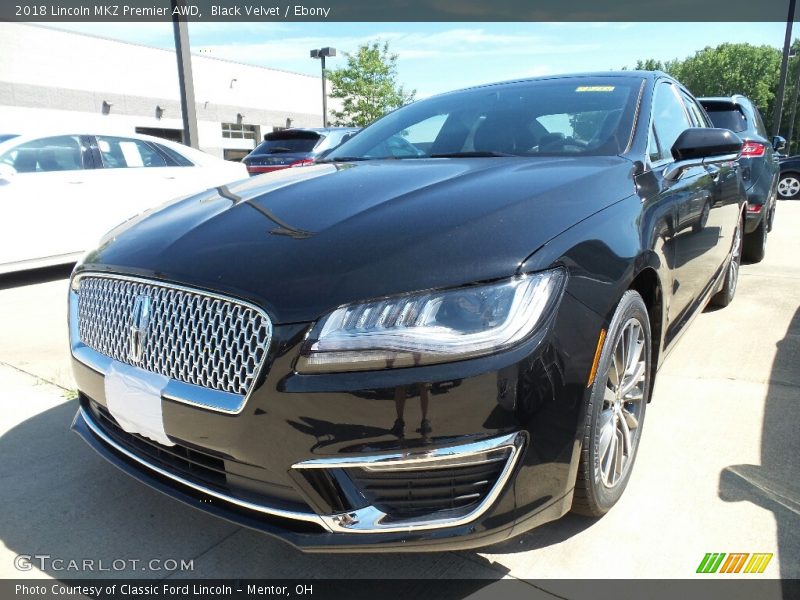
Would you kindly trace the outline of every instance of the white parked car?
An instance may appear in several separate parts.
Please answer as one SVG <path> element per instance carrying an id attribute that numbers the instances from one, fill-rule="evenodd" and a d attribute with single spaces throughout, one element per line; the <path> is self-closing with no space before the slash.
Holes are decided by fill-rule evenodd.
<path id="1" fill-rule="evenodd" d="M 138 134 L 114 135 L 62 133 L 51 133 L 34 135 L 13 135 L 0 133 L 0 273 L 73 262 L 86 250 L 95 246 L 104 233 L 129 218 L 171 199 L 188 195 L 249 177 L 245 165 L 226 161 L 192 148 L 162 139 Z"/>

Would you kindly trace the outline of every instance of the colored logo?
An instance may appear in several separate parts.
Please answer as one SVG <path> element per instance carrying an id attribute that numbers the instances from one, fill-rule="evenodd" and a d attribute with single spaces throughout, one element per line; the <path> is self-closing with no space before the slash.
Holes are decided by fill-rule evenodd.
<path id="1" fill-rule="evenodd" d="M 708 574 L 717 573 L 763 573 L 773 557 L 773 553 L 706 553 L 704 557 L 697 568 L 696 572 Z"/>

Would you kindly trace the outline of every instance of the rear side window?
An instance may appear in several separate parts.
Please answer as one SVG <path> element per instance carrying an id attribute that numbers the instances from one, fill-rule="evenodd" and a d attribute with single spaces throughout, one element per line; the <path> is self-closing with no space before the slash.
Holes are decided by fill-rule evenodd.
<path id="1" fill-rule="evenodd" d="M 66 171 L 84 169 L 82 145 L 78 136 L 56 136 L 30 141 L 19 145 L 0 156 L 0 162 L 11 166 L 19 173 Z"/>
<path id="2" fill-rule="evenodd" d="M 156 150 L 143 141 L 129 138 L 106 136 L 97 136 L 97 143 L 102 159 L 104 168 L 132 168 L 155 167 L 167 167 L 167 162 Z"/>
<path id="3" fill-rule="evenodd" d="M 174 162 L 176 166 L 185 166 L 190 167 L 195 165 L 193 163 L 179 152 L 161 144 L 155 144 L 160 151 L 167 156 Z"/>
<path id="4" fill-rule="evenodd" d="M 311 152 L 324 137 L 314 132 L 299 132 L 288 130 L 286 131 L 274 132 L 266 135 L 264 141 L 256 147 L 252 154 L 306 153 Z"/>
<path id="5" fill-rule="evenodd" d="M 671 149 L 680 134 L 686 129 L 692 126 L 682 102 L 677 95 L 673 86 L 667 83 L 660 83 L 656 89 L 653 105 L 653 124 L 660 148 L 659 159 L 671 158 Z"/>
<path id="6" fill-rule="evenodd" d="M 734 132 L 742 132 L 748 129 L 747 119 L 743 112 L 738 107 L 732 106 L 729 108 L 725 108 L 717 106 L 712 106 L 706 109 L 709 116 L 715 127 L 728 129 Z"/>

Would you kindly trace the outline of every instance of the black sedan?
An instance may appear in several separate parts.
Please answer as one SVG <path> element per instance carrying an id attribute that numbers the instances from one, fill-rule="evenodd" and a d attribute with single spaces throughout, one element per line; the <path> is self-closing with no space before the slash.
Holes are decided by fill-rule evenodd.
<path id="1" fill-rule="evenodd" d="M 425 99 L 390 113 L 335 150 L 323 164 L 266 175 L 176 201 L 119 226 L 75 268 L 70 287 L 70 342 L 81 405 L 72 426 L 95 450 L 131 476 L 190 505 L 274 535 L 308 551 L 458 549 L 495 543 L 572 511 L 598 517 L 614 507 L 630 479 L 657 371 L 683 331 L 709 301 L 724 306 L 735 296 L 746 196 L 736 161 L 743 143 L 729 130 L 715 129 L 690 93 L 663 73 L 635 72 L 553 77 L 484 86 Z"/>

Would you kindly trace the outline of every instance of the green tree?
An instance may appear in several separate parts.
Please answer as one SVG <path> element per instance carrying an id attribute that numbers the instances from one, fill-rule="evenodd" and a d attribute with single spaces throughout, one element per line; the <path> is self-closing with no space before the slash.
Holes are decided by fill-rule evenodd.
<path id="1" fill-rule="evenodd" d="M 342 99 L 342 111 L 331 110 L 336 126 L 365 126 L 392 110 L 413 101 L 416 91 L 407 92 L 397 81 L 397 55 L 390 53 L 388 42 L 381 43 L 377 41 L 360 46 L 355 53 L 346 53 L 347 65 L 327 73 L 332 86 L 331 98 Z"/>
<path id="2" fill-rule="evenodd" d="M 734 94 L 742 94 L 748 97 L 755 103 L 762 115 L 768 131 L 772 132 L 772 116 L 780 71 L 781 51 L 773 46 L 755 46 L 745 43 L 726 43 L 715 47 L 706 47 L 687 59 L 662 62 L 651 59 L 637 61 L 637 67 L 649 70 L 663 70 L 677 79 L 696 96 L 728 96 Z"/>
<path id="3" fill-rule="evenodd" d="M 651 59 L 647 59 L 645 60 L 638 60 L 635 67 L 636 70 L 656 70 L 668 72 L 677 61 L 662 61 Z"/>

